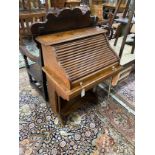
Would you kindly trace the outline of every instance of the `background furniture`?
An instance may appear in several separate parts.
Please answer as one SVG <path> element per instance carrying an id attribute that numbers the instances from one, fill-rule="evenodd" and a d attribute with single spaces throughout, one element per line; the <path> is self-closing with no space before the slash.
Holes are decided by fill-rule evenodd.
<path id="1" fill-rule="evenodd" d="M 26 11 L 24 12 L 28 11 L 27 12 L 33 11 L 32 12 L 36 11 L 45 10 L 47 11 L 49 7 L 48 4 L 48 0 L 45 0 L 45 4 L 44 2 L 43 4 L 41 0 L 19 0 L 19 10 L 22 11 Z"/>
<path id="2" fill-rule="evenodd" d="M 81 0 L 53 0 L 49 1 L 51 2 L 51 7 L 58 8 L 71 7 L 73 7 L 80 6 Z"/>
<path id="3" fill-rule="evenodd" d="M 45 20 L 46 12 L 44 11 L 40 11 L 38 12 L 30 12 L 32 13 L 26 12 L 26 13 L 24 12 L 20 13 L 19 16 L 19 34 L 20 44 L 23 44 L 24 43 L 23 40 L 25 37 L 32 37 L 32 34 L 30 28 L 33 23 L 37 22 L 41 22 Z"/>
<path id="4" fill-rule="evenodd" d="M 65 1 L 67 0 L 50 0 L 51 6 L 51 7 L 58 8 L 64 8 L 65 6 Z"/>
<path id="5" fill-rule="evenodd" d="M 46 101 L 48 101 L 48 97 L 47 90 L 46 81 L 45 77 L 46 78 L 43 72 L 42 73 L 41 62 L 41 56 L 37 57 L 33 55 L 27 50 L 25 46 L 21 46 L 21 44 L 19 47 L 20 51 L 24 58 L 25 64 L 27 71 L 29 79 L 29 81 L 31 85 L 32 86 L 41 94 Z M 29 65 L 29 60 L 30 60 L 35 63 L 33 64 Z"/>
<path id="6" fill-rule="evenodd" d="M 66 0 L 65 3 L 65 7 L 73 7 L 80 6 L 81 0 Z"/>
<path id="7" fill-rule="evenodd" d="M 33 30 L 28 24 L 27 27 L 23 26 L 23 29 L 20 29 L 26 31 L 26 34 L 30 34 L 34 40 L 39 50 L 39 56 L 37 57 L 33 55 L 29 52 L 24 44 L 25 43 L 20 44 L 19 48 L 22 55 L 23 55 L 27 71 L 29 79 L 31 85 L 36 88 L 41 95 L 43 96 L 46 101 L 48 101 L 48 96 L 46 82 L 46 77 L 43 71 L 42 70 L 43 63 L 42 54 L 41 50 L 42 50 L 39 43 L 35 40 L 36 36 L 45 34 L 47 33 L 41 30 L 43 29 L 39 29 L 36 31 L 35 27 Z M 32 21 L 30 24 L 32 25 L 35 23 L 39 24 L 38 23 L 38 21 L 44 21 L 46 17 L 46 14 L 43 12 L 41 15 L 41 20 L 34 21 L 33 23 L 32 18 L 33 20 L 32 16 L 33 18 L 35 15 L 37 20 L 39 18 L 38 13 L 36 15 L 35 13 L 31 14 L 22 14 L 20 20 L 23 16 L 23 23 L 24 25 L 26 21 L 27 23 L 27 18 L 24 17 L 30 16 L 30 18 L 28 18 L 28 22 L 31 21 Z M 30 65 L 28 60 L 30 60 L 35 63 Z M 47 31 L 49 31 L 50 28 L 46 30 Z M 56 14 L 56 12 L 53 13 Z"/>
<path id="8" fill-rule="evenodd" d="M 20 44 L 19 49 L 24 58 L 25 63 L 25 67 L 26 67 L 29 79 L 30 84 L 41 94 L 46 101 L 48 101 L 48 96 L 46 83 L 46 79 L 45 75 L 42 71 L 42 64 L 43 66 L 42 61 L 41 54 L 37 57 L 30 53 L 25 46 L 21 45 Z M 33 64 L 29 64 L 29 60 L 30 60 L 35 63 Z M 41 50 L 39 47 L 39 51 Z"/>
<path id="9" fill-rule="evenodd" d="M 30 28 L 32 24 L 32 23 L 39 22 L 43 22 L 45 19 L 46 14 L 50 12 L 54 13 L 58 11 L 59 11 L 60 8 L 69 7 L 79 6 L 81 1 L 82 0 L 52 0 L 50 1 L 51 5 L 51 8 L 49 8 L 48 0 L 45 0 L 45 4 L 44 2 L 43 4 L 41 0 L 20 0 L 19 3 L 19 35 L 20 43 L 23 44 L 23 39 L 27 37 L 32 37 L 31 31 Z"/>
<path id="10" fill-rule="evenodd" d="M 42 2 L 39 0 L 20 0 L 19 3 L 20 8 L 19 9 L 19 35 L 20 43 L 23 44 L 23 40 L 25 37 L 29 37 L 32 36 L 30 28 L 32 24 L 32 23 L 36 22 L 40 22 L 45 20 L 45 16 L 48 11 L 49 7 L 48 9 L 48 0 L 45 0 L 45 2 L 43 5 Z"/>
<path id="11" fill-rule="evenodd" d="M 133 0 L 132 3 L 131 2 L 131 0 L 128 0 L 128 3 L 127 8 L 124 12 L 123 15 L 124 16 L 114 20 L 117 21 L 119 24 L 120 22 L 119 31 L 117 31 L 117 34 L 114 44 L 116 47 L 117 41 L 118 39 L 121 34 L 122 27 L 124 27 L 124 30 L 123 35 L 124 35 L 122 43 L 120 50 L 119 57 L 121 58 L 123 53 L 124 47 L 127 42 L 126 41 L 128 35 L 131 31 L 132 30 L 133 32 L 134 28 L 135 20 L 133 19 L 135 12 L 135 1 Z M 135 38 L 133 38 L 133 41 L 131 45 L 133 46 L 131 53 L 134 53 L 135 43 Z M 127 15 L 128 12 L 128 17 Z M 129 4 L 131 3 L 131 5 Z M 130 8 L 129 6 L 130 5 Z"/>
<path id="12" fill-rule="evenodd" d="M 103 17 L 104 19 L 108 19 L 108 15 L 110 12 L 113 13 L 115 12 L 115 8 L 116 9 L 119 2 L 118 0 L 118 3 L 110 4 L 112 3 L 103 3 L 102 7 L 103 5 Z M 122 2 L 119 7 L 119 8 L 118 12 L 121 13 L 119 12 L 124 12 L 122 11 L 126 8 L 126 4 L 122 4 Z"/>
<path id="13" fill-rule="evenodd" d="M 134 16 L 135 7 L 134 0 L 132 1 L 131 5 L 129 2 L 131 2 L 130 0 L 128 1 L 128 6 L 127 8 L 124 12 L 123 16 L 121 18 L 115 19 L 114 20 L 120 23 L 119 28 L 117 34 L 119 36 L 116 36 L 115 40 L 113 45 L 117 47 L 117 42 L 119 38 L 123 38 L 122 39 L 119 50 L 118 49 L 118 54 L 120 58 L 120 63 L 124 58 L 124 63 L 120 65 L 122 65 L 122 70 L 115 78 L 112 83 L 114 86 L 123 79 L 128 78 L 129 75 L 132 70 L 133 70 L 134 66 L 135 58 L 134 58 L 135 40 L 135 35 L 134 24 L 135 22 L 133 18 Z M 131 53 L 129 49 L 128 53 L 124 53 L 127 51 L 125 51 L 128 45 L 130 45 Z M 119 37 L 120 34 L 122 29 L 121 30 L 122 26 L 124 27 L 124 31 L 123 32 L 122 37 Z M 132 36 L 129 41 L 127 39 L 129 35 L 129 33 L 131 37 L 131 32 L 132 34 Z M 130 8 L 129 5 L 129 3 L 130 4 Z M 128 12 L 128 16 L 127 14 Z"/>

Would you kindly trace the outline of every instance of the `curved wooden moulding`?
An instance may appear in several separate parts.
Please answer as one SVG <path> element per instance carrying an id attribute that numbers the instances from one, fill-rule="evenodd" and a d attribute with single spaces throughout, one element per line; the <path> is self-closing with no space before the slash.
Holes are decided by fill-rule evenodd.
<path id="1" fill-rule="evenodd" d="M 47 34 L 52 33 L 64 31 L 76 29 L 81 28 L 94 26 L 97 24 L 98 18 L 97 18 L 90 16 L 90 12 L 89 10 L 84 13 L 81 9 L 77 8 L 73 9 L 65 9 L 59 12 L 55 15 L 51 13 L 50 13 L 45 17 L 47 18 L 45 22 L 36 23 L 31 26 L 31 30 L 32 34 L 36 36 L 39 35 Z"/>

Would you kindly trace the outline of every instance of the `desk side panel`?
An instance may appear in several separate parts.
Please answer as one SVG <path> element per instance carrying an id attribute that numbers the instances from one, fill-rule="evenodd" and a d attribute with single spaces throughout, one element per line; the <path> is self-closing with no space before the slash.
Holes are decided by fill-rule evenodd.
<path id="1" fill-rule="evenodd" d="M 59 79 L 59 81 L 60 79 L 62 83 L 60 83 L 69 89 L 71 89 L 71 85 L 69 79 L 69 78 L 62 67 L 61 66 L 58 61 L 56 56 L 55 49 L 53 47 L 49 46 L 42 45 L 43 56 L 44 62 L 44 66 L 51 76 L 53 76 L 53 75 Z"/>

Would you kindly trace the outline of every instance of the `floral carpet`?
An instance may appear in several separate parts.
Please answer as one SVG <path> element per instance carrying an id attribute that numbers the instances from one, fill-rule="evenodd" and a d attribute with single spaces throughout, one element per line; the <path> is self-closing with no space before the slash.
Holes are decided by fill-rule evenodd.
<path id="1" fill-rule="evenodd" d="M 127 79 L 123 81 L 113 88 L 113 91 L 116 96 L 117 94 L 117 97 L 124 101 L 130 108 L 134 110 L 135 108 L 135 73 L 133 72 L 129 75 L 128 79 Z"/>
<path id="2" fill-rule="evenodd" d="M 83 108 L 79 109 L 70 115 L 69 116 L 65 126 L 61 126 L 60 122 L 56 116 L 51 110 L 48 104 L 43 99 L 29 84 L 28 79 L 25 68 L 19 70 L 20 75 L 19 80 L 20 84 L 19 91 L 20 89 L 19 100 L 19 141 L 20 155 L 134 155 L 134 117 L 119 105 L 110 98 L 107 102 L 104 92 L 98 88 L 97 91 L 99 99 L 99 103 L 94 105 L 93 101 Z"/>

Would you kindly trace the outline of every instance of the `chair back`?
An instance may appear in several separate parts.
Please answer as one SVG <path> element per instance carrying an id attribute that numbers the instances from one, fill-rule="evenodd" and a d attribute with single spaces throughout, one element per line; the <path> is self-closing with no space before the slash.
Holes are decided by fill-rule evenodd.
<path id="1" fill-rule="evenodd" d="M 47 12 L 48 10 L 48 0 L 20 0 L 19 3 L 20 11 L 29 11 L 40 10 L 44 10 L 44 8 Z"/>
<path id="2" fill-rule="evenodd" d="M 67 0 L 50 0 L 51 2 L 51 7 L 58 8 L 64 8 L 65 6 L 65 1 Z"/>
<path id="3" fill-rule="evenodd" d="M 36 22 L 43 22 L 45 19 L 46 14 L 43 12 L 42 13 L 32 14 L 30 14 L 20 15 L 19 22 L 19 34 L 25 36 L 30 36 L 31 34 L 31 29 L 30 29 L 32 24 L 34 24 Z"/>

